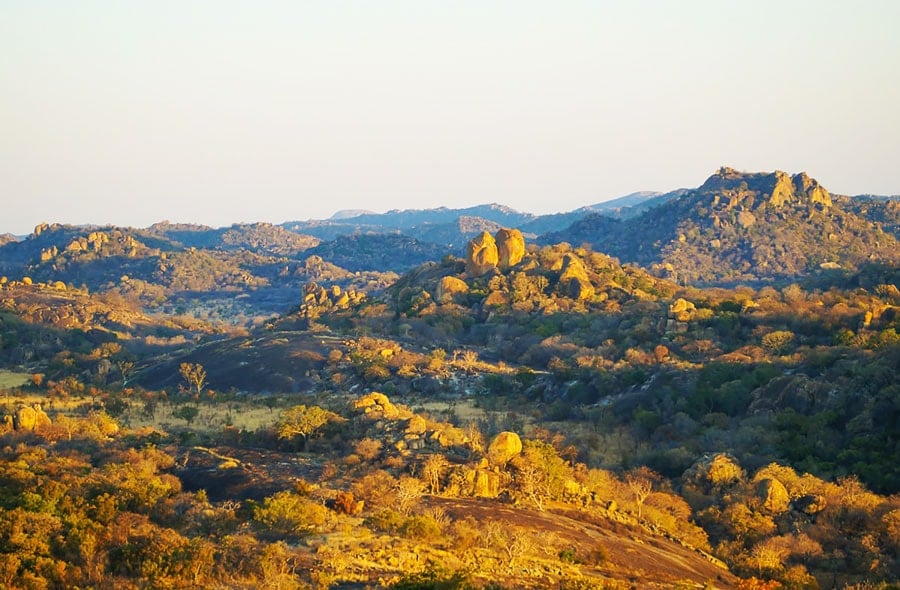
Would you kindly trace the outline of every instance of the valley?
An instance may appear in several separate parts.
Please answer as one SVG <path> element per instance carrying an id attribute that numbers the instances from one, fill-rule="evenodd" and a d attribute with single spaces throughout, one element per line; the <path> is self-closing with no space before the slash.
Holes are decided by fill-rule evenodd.
<path id="1" fill-rule="evenodd" d="M 11 588 L 376 588 L 561 588 L 892 589 L 900 579 L 900 261 L 896 199 L 834 195 L 805 173 L 746 173 L 723 167 L 695 189 L 639 194 L 566 213 L 540 217 L 501 206 L 340 214 L 329 220 L 244 224 L 221 228 L 162 222 L 147 228 L 40 224 L 30 236 L 0 243 L 0 491 L 0 585 Z"/>

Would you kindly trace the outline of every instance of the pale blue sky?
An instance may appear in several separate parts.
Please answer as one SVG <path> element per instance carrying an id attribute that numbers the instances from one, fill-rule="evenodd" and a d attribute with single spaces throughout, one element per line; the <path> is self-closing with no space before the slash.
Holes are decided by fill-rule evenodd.
<path id="1" fill-rule="evenodd" d="M 39 221 L 144 226 L 163 219 L 220 226 L 240 222 L 324 218 L 343 208 L 389 209 L 500 203 L 534 213 L 568 210 L 635 191 L 697 186 L 721 164 L 748 170 L 805 170 L 834 192 L 900 194 L 900 1 L 553 1 L 257 1 L 0 0 L 0 232 L 27 233 Z"/>

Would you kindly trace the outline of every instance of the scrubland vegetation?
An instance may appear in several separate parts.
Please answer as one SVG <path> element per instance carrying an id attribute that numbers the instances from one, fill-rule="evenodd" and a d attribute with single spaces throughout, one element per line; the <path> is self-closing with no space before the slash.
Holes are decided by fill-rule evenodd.
<path id="1" fill-rule="evenodd" d="M 29 259 L 24 243 L 0 247 L 7 279 L 0 280 L 0 551 L 0 588 L 593 588 L 888 589 L 900 580 L 900 335 L 900 284 L 894 261 L 873 259 L 850 269 L 826 266 L 781 282 L 696 287 L 665 268 L 641 269 L 584 245 L 527 243 L 514 232 L 478 235 L 464 258 L 449 254 L 403 273 L 351 272 L 303 252 L 318 243 L 263 224 L 218 230 L 162 224 L 137 233 L 44 228 L 29 240 L 41 247 Z M 762 220 L 756 184 L 730 195 Z M 797 181 L 816 199 L 814 215 L 825 215 L 823 194 L 802 177 Z"/>

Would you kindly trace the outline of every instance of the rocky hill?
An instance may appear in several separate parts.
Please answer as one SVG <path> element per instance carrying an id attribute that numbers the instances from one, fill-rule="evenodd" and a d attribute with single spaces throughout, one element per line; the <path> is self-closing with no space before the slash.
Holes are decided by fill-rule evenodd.
<path id="1" fill-rule="evenodd" d="M 762 281 L 799 278 L 822 269 L 854 269 L 867 262 L 878 260 L 896 264 L 900 248 L 894 235 L 848 208 L 846 199 L 833 198 L 824 187 L 804 173 L 791 176 L 783 172 L 747 173 L 723 167 L 702 185 L 629 219 L 618 220 L 596 214 L 585 218 L 565 230 L 545 235 L 540 240 L 545 243 L 567 241 L 574 244 L 589 243 L 596 249 L 630 262 L 652 268 L 654 272 L 683 284 Z"/>
<path id="2" fill-rule="evenodd" d="M 884 230 L 893 234 L 896 238 L 900 239 L 900 197 L 883 197 L 864 195 L 850 198 L 836 198 L 843 208 L 872 222 L 880 225 Z"/>

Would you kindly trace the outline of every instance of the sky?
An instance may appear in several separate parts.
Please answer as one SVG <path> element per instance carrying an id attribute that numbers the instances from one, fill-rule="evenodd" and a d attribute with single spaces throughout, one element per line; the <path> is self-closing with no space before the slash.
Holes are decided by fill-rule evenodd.
<path id="1" fill-rule="evenodd" d="M 245 222 L 320 219 L 344 209 L 386 210 L 500 203 L 531 214 L 566 211 L 633 192 L 698 186 L 722 164 L 749 171 L 806 171 L 836 194 L 900 194 L 900 3 L 895 0 L 668 1 L 316 0 L 265 1 L 0 0 L 0 233 L 27 234 L 40 222 L 145 226 L 164 220 L 222 226 Z"/>

